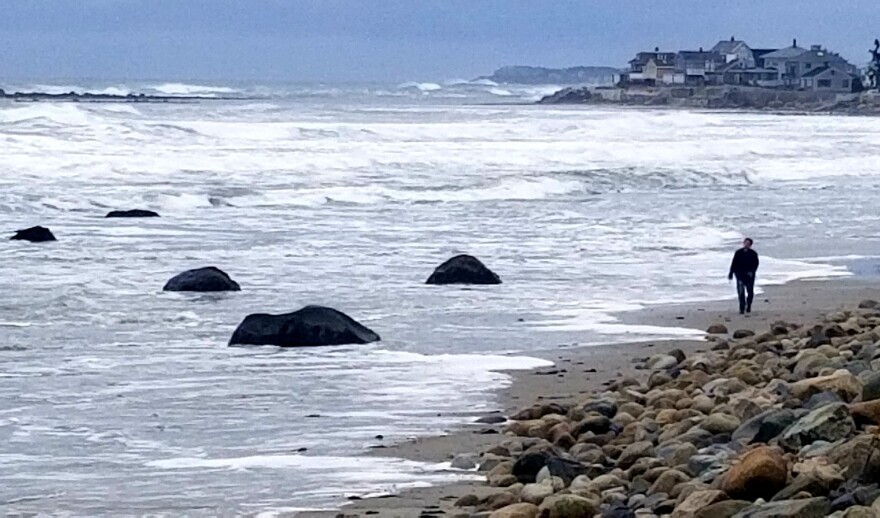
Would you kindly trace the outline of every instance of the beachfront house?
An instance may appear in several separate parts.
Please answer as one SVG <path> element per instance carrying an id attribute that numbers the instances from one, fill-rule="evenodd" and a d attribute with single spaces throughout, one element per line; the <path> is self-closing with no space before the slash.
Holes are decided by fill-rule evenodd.
<path id="1" fill-rule="evenodd" d="M 790 88 L 804 88 L 808 89 L 823 88 L 815 85 L 819 80 L 817 76 L 822 75 L 821 81 L 824 86 L 831 78 L 832 74 L 824 69 L 828 69 L 847 76 L 847 88 L 852 89 L 852 76 L 856 75 L 857 69 L 838 54 L 828 51 L 820 45 L 813 45 L 809 50 L 799 47 L 794 39 L 792 46 L 762 55 L 765 68 L 778 70 L 779 76 L 774 86 Z M 842 88 L 843 80 L 837 77 L 837 81 L 831 81 L 834 86 L 830 87 L 837 91 L 849 91 Z M 823 69 L 820 73 L 814 72 L 818 69 Z M 812 80 L 804 82 L 804 78 Z M 810 87 L 804 86 L 810 83 Z"/>
<path id="2" fill-rule="evenodd" d="M 634 59 L 629 62 L 630 68 L 628 73 L 622 76 L 622 81 L 635 84 L 639 84 L 654 85 L 658 84 L 671 83 L 673 74 L 674 74 L 676 53 L 664 52 L 660 52 L 659 48 L 655 48 L 653 52 L 639 52 Z"/>
<path id="3" fill-rule="evenodd" d="M 777 49 L 752 49 L 743 41 L 732 38 L 717 43 L 711 50 L 681 51 L 676 53 L 662 52 L 656 47 L 653 52 L 640 52 L 629 62 L 630 70 L 620 78 L 622 83 L 641 84 L 652 86 L 673 85 L 699 86 L 708 85 L 737 85 L 798 90 L 826 91 L 839 93 L 850 92 L 858 83 L 858 70 L 838 54 L 827 50 L 820 45 L 813 45 L 808 49 L 800 47 L 795 39 L 789 47 Z"/>
<path id="4" fill-rule="evenodd" d="M 720 82 L 719 72 L 726 64 L 728 57 L 716 51 L 705 51 L 701 49 L 697 51 L 681 51 L 676 55 L 674 71 L 671 83 L 698 86 L 716 84 Z"/>
<path id="5" fill-rule="evenodd" d="M 836 66 L 823 66 L 818 68 L 814 68 L 803 75 L 800 79 L 800 89 L 822 92 L 849 93 L 853 91 L 859 76 L 844 69 Z"/>
<path id="6" fill-rule="evenodd" d="M 739 62 L 742 68 L 755 68 L 756 64 L 753 50 L 743 41 L 739 40 L 732 36 L 731 39 L 719 41 L 710 51 L 720 54 L 724 57 L 726 63 Z"/>

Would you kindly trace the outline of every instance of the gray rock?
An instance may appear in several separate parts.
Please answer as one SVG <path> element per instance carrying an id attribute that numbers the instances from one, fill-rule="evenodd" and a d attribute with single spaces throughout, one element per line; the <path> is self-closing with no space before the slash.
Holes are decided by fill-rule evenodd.
<path id="1" fill-rule="evenodd" d="M 750 337 L 755 336 L 755 332 L 751 330 L 745 329 L 742 329 L 734 331 L 733 336 L 734 339 L 741 339 Z"/>
<path id="2" fill-rule="evenodd" d="M 830 510 L 830 504 L 826 498 L 811 498 L 809 499 L 786 500 L 753 505 L 737 513 L 733 518 L 824 518 Z"/>
<path id="3" fill-rule="evenodd" d="M 618 405 L 612 400 L 599 400 L 597 401 L 592 401 L 585 404 L 582 408 L 584 412 L 588 414 L 592 412 L 595 412 L 609 419 L 614 418 L 618 411 Z"/>
<path id="4" fill-rule="evenodd" d="M 740 425 L 740 420 L 734 416 L 722 413 L 713 413 L 707 417 L 701 422 L 700 427 L 714 434 L 733 433 Z"/>
<path id="5" fill-rule="evenodd" d="M 784 431 L 779 443 L 790 451 L 798 451 L 804 446 L 819 440 L 832 442 L 847 437 L 853 430 L 855 425 L 846 404 L 839 403 L 822 406 L 812 411 L 797 421 Z"/>
<path id="6" fill-rule="evenodd" d="M 653 457 L 655 452 L 653 445 L 650 441 L 640 441 L 631 444 L 625 448 L 618 459 L 618 467 L 625 469 L 631 466 L 639 459 L 645 457 Z"/>
<path id="7" fill-rule="evenodd" d="M 826 404 L 843 402 L 839 396 L 835 393 L 830 391 L 825 391 L 813 395 L 803 404 L 804 408 L 811 409 L 815 409 Z"/>
<path id="8" fill-rule="evenodd" d="M 862 401 L 869 401 L 877 399 L 880 399 L 880 373 L 875 373 L 866 380 L 862 390 Z"/>
<path id="9" fill-rule="evenodd" d="M 469 470 L 476 469 L 479 456 L 475 454 L 461 454 L 455 456 L 451 462 L 451 467 L 454 469 Z"/>
<path id="10" fill-rule="evenodd" d="M 659 370 L 666 370 L 674 367 L 678 365 L 678 359 L 673 356 L 666 354 L 660 354 L 653 356 L 645 363 L 648 368 Z"/>

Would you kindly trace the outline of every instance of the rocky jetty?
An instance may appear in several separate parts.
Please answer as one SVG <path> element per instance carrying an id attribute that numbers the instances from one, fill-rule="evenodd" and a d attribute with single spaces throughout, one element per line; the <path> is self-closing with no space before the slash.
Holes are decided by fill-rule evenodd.
<path id="1" fill-rule="evenodd" d="M 115 210 L 108 213 L 105 217 L 108 218 L 143 218 L 160 217 L 158 213 L 152 211 L 140 209 L 134 209 L 130 210 Z"/>
<path id="2" fill-rule="evenodd" d="M 486 267 L 479 259 L 469 255 L 458 255 L 448 260 L 436 268 L 425 284 L 434 285 L 460 284 L 491 285 L 501 284 L 501 280 L 499 276 Z"/>
<path id="3" fill-rule="evenodd" d="M 216 267 L 211 266 L 192 270 L 189 270 L 175 276 L 167 282 L 162 291 L 181 292 L 208 292 L 241 291 L 240 285 L 236 282 L 227 274 Z"/>
<path id="4" fill-rule="evenodd" d="M 249 315 L 236 329 L 230 341 L 230 345 L 273 345 L 283 347 L 306 347 L 331 345 L 364 344 L 379 341 L 380 337 L 374 332 L 343 313 L 334 309 L 320 306 L 307 306 L 297 311 L 281 315 L 259 314 Z"/>
<path id="5" fill-rule="evenodd" d="M 14 235 L 9 239 L 14 240 L 20 240 L 32 242 L 45 242 L 56 241 L 56 239 L 52 232 L 48 228 L 40 226 L 36 226 L 30 228 L 16 231 Z"/>
<path id="6" fill-rule="evenodd" d="M 621 378 L 607 384 L 607 389 L 575 403 L 540 403 L 514 414 L 499 444 L 479 455 L 479 467 L 493 493 L 463 496 L 456 505 L 468 514 L 498 518 L 525 517 L 671 517 L 675 518 L 840 517 L 880 517 L 880 427 L 880 309 L 875 301 L 863 301 L 858 308 L 828 314 L 822 321 L 804 325 L 775 322 L 763 333 L 730 333 L 718 326 L 707 337 L 707 350 L 687 357 L 680 350 L 639 361 L 649 374 L 645 379 Z"/>
<path id="7" fill-rule="evenodd" d="M 26 92 L 17 91 L 9 93 L 0 88 L 0 99 L 8 99 L 20 102 L 37 102 L 41 101 L 62 102 L 113 102 L 146 103 L 193 102 L 198 101 L 231 99 L 228 97 L 184 96 L 153 95 L 129 93 L 124 95 L 101 93 L 80 92 L 52 93 L 36 91 Z"/>

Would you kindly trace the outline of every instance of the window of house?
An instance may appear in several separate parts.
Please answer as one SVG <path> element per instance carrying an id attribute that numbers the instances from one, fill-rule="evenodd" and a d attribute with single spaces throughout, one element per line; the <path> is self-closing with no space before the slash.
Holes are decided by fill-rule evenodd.
<path id="1" fill-rule="evenodd" d="M 843 80 L 841 83 L 842 88 L 850 88 L 850 84 L 849 80 Z"/>
<path id="2" fill-rule="evenodd" d="M 805 66 L 806 69 L 808 70 L 812 68 L 812 64 L 808 63 L 806 63 Z"/>
<path id="3" fill-rule="evenodd" d="M 831 80 L 829 79 L 821 79 L 817 81 L 817 86 L 820 88 L 830 88 L 831 86 Z"/>

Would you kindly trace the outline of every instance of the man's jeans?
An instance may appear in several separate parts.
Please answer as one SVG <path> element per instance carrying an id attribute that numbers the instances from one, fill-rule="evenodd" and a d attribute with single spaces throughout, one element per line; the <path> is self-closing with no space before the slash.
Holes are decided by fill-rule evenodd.
<path id="1" fill-rule="evenodd" d="M 754 298 L 754 288 L 755 278 L 754 274 L 746 274 L 741 278 L 737 275 L 737 290 L 739 301 L 739 309 L 740 313 L 751 312 L 752 303 Z"/>

